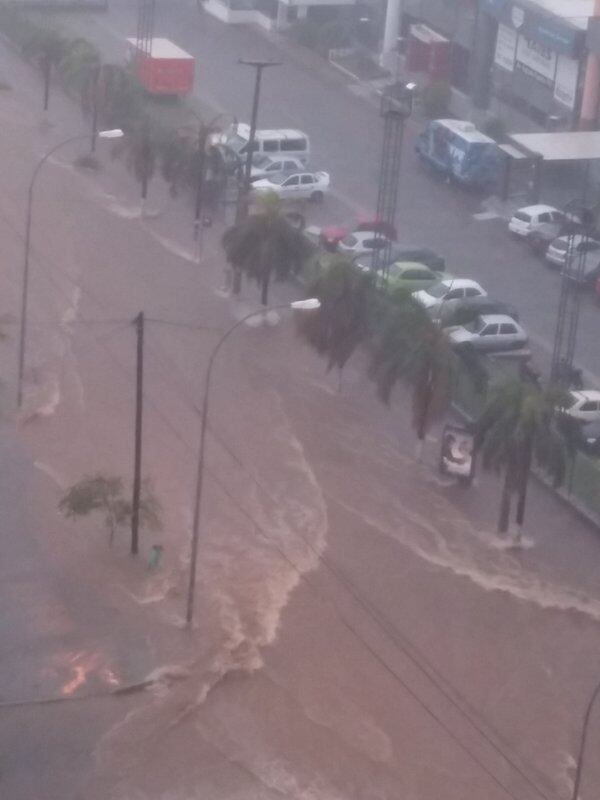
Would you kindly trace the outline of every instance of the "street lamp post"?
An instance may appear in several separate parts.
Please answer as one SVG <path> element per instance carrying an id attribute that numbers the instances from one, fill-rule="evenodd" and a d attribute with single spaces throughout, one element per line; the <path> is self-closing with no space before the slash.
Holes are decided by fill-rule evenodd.
<path id="1" fill-rule="evenodd" d="M 319 308 L 321 302 L 315 298 L 306 299 L 251 312 L 235 323 L 226 330 L 214 346 L 209 357 L 205 373 L 204 394 L 201 415 L 201 423 L 195 493 L 189 575 L 186 614 L 186 622 L 188 626 L 192 624 L 194 609 L 195 591 L 197 567 L 197 556 L 199 540 L 203 488 L 205 445 L 210 398 L 211 380 L 214 363 L 221 348 L 231 334 L 250 318 L 281 309 L 311 310 Z"/>
<path id="2" fill-rule="evenodd" d="M 41 169 L 46 162 L 56 151 L 73 142 L 90 138 L 90 134 L 79 134 L 62 141 L 49 150 L 38 162 L 33 172 L 28 191 L 24 245 L 24 260 L 21 299 L 20 334 L 19 338 L 18 359 L 17 404 L 20 409 L 22 403 L 24 366 L 26 342 L 29 272 L 30 250 L 34 191 L 37 178 Z M 98 132 L 98 137 L 109 139 L 119 138 L 123 136 L 123 132 L 119 129 Z"/>
<path id="3" fill-rule="evenodd" d="M 600 694 L 600 681 L 593 692 L 587 706 L 584 718 L 577 759 L 576 772 L 573 785 L 572 800 L 578 800 L 579 792 L 581 781 L 589 724 L 591 716 L 596 700 Z"/>

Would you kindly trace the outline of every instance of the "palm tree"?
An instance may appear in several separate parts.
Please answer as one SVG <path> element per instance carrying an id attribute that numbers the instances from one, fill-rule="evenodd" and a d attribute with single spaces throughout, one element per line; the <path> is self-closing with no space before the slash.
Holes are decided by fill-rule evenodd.
<path id="1" fill-rule="evenodd" d="M 85 39 L 79 38 L 70 41 L 66 50 L 58 65 L 58 69 L 66 85 L 78 93 L 85 111 L 85 97 L 89 90 L 90 82 L 101 65 L 101 59 L 99 51 Z"/>
<path id="2" fill-rule="evenodd" d="M 56 30 L 48 29 L 34 29 L 23 44 L 24 56 L 39 59 L 44 81 L 43 111 L 47 111 L 49 106 L 50 84 L 52 71 L 61 61 L 69 48 L 69 43 L 65 36 Z"/>
<path id="3" fill-rule="evenodd" d="M 515 544 L 520 544 L 524 519 L 528 482 L 533 460 L 550 475 L 556 488 L 564 481 L 568 455 L 573 451 L 567 430 L 560 422 L 559 410 L 564 401 L 562 393 L 552 390 L 544 390 L 532 382 L 509 376 L 491 387 L 484 409 L 477 423 L 475 440 L 477 451 L 481 453 L 483 467 L 504 474 L 504 479 L 498 524 L 498 533 L 507 533 L 513 495 L 517 495 Z"/>
<path id="4" fill-rule="evenodd" d="M 124 151 L 126 164 L 140 184 L 141 191 L 142 213 L 148 194 L 149 184 L 155 173 L 161 146 L 161 137 L 158 128 L 150 122 L 149 118 L 145 117 L 137 124 L 128 129 L 125 135 L 115 147 L 112 153 L 116 155 Z"/>
<path id="5" fill-rule="evenodd" d="M 328 371 L 335 367 L 339 370 L 340 381 L 343 368 L 355 349 L 366 338 L 369 327 L 370 310 L 374 288 L 374 275 L 358 270 L 350 258 L 339 253 L 319 257 L 319 273 L 307 290 L 307 296 L 319 298 L 321 304 L 320 308 L 312 314 L 298 316 L 298 330 L 318 353 L 326 357 Z"/>
<path id="6" fill-rule="evenodd" d="M 404 382 L 411 389 L 412 425 L 417 437 L 417 459 L 421 458 L 425 439 L 434 422 L 443 416 L 450 404 L 456 373 L 461 366 L 467 370 L 476 386 L 481 387 L 487 379 L 486 373 L 478 358 L 471 351 L 457 351 L 452 348 L 443 329 L 432 320 L 425 311 L 408 293 L 396 292 L 391 299 L 391 305 L 380 334 L 375 338 L 370 374 L 376 383 L 379 398 L 388 405 L 392 391 L 397 382 Z"/>
<path id="7" fill-rule="evenodd" d="M 270 282 L 273 275 L 281 281 L 300 271 L 311 250 L 310 245 L 302 233 L 300 227 L 293 224 L 289 217 L 282 209 L 281 203 L 276 193 L 268 193 L 256 200 L 256 209 L 246 219 L 226 230 L 222 238 L 222 242 L 227 260 L 234 269 L 257 281 L 261 290 L 261 303 L 267 305 Z"/>

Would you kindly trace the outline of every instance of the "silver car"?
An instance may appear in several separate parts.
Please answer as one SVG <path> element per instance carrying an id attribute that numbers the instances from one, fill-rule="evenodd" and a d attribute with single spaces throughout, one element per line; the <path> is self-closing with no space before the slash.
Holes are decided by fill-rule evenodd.
<path id="1" fill-rule="evenodd" d="M 464 326 L 457 326 L 446 328 L 446 332 L 452 344 L 458 346 L 468 346 L 483 352 L 503 351 L 518 349 L 524 346 L 528 342 L 528 337 L 524 329 L 511 316 L 500 314 L 486 314 L 477 316 L 474 321 Z"/>
<path id="2" fill-rule="evenodd" d="M 572 236 L 560 236 L 552 241 L 548 247 L 545 256 L 548 262 L 559 267 L 564 267 L 569 257 L 578 261 L 581 254 L 585 254 L 585 260 L 588 261 L 588 254 L 593 253 L 596 264 L 600 257 L 600 242 L 580 234 L 576 234 Z"/>

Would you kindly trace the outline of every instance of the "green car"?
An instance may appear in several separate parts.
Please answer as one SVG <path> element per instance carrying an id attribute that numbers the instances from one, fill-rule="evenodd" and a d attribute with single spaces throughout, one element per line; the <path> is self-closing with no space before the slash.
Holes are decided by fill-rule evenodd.
<path id="1" fill-rule="evenodd" d="M 417 262 L 395 262 L 388 267 L 388 278 L 387 289 L 392 292 L 399 291 L 410 293 L 426 288 L 436 283 L 446 276 L 447 274 L 434 271 L 425 265 Z"/>

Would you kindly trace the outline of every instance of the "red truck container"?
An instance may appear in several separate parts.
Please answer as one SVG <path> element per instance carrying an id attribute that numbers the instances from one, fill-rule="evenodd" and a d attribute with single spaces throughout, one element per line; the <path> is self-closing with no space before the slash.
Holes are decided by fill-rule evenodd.
<path id="1" fill-rule="evenodd" d="M 130 49 L 130 59 L 138 79 L 144 88 L 153 95 L 175 95 L 180 96 L 189 94 L 193 87 L 195 64 L 194 57 L 167 39 L 163 38 L 154 38 L 149 41 L 147 51 L 138 48 L 138 40 L 132 37 L 127 39 Z"/>

